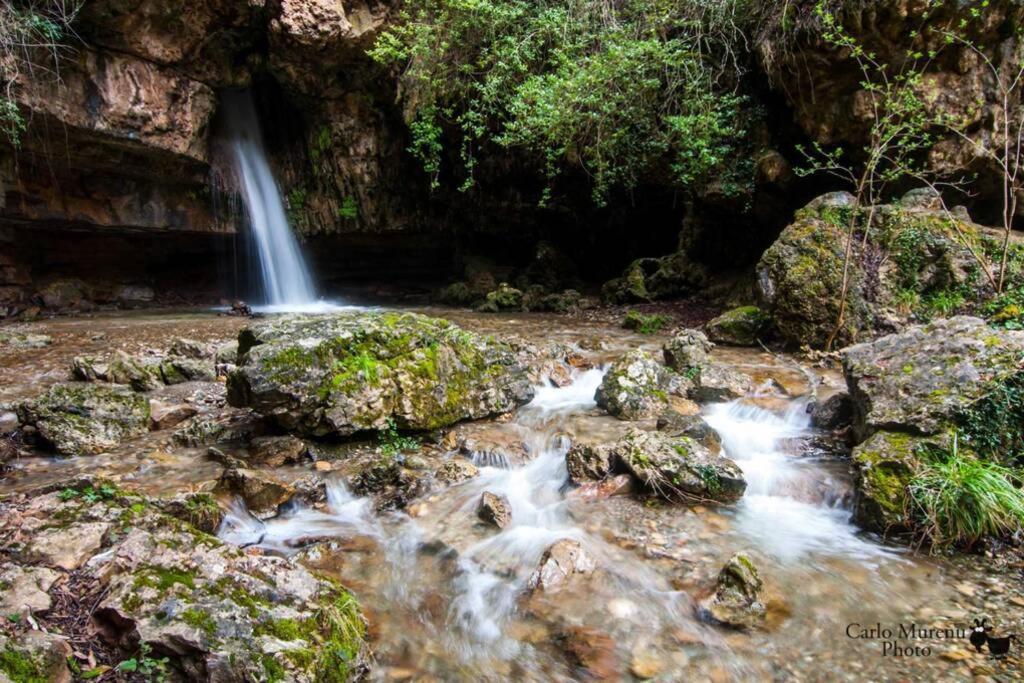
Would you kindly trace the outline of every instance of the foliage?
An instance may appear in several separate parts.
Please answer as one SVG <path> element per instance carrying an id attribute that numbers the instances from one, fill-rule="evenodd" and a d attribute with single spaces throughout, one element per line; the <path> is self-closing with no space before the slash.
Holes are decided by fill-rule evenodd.
<path id="1" fill-rule="evenodd" d="M 613 188 L 633 188 L 650 174 L 670 175 L 679 187 L 692 191 L 713 190 L 726 195 L 741 195 L 750 189 L 753 173 L 747 128 L 757 114 L 745 99 L 734 92 L 742 71 L 736 57 L 744 23 L 752 20 L 751 4 L 742 0 L 623 0 L 614 4 L 590 0 L 410 0 L 400 15 L 400 22 L 382 34 L 369 54 L 381 63 L 398 65 L 412 140 L 410 150 L 438 187 L 449 139 L 457 146 L 463 190 L 472 186 L 478 157 L 488 144 L 523 150 L 550 182 L 541 201 L 547 201 L 554 178 L 567 166 L 578 167 L 592 178 L 594 200 L 602 205 Z"/>
<path id="2" fill-rule="evenodd" d="M 155 658 L 151 656 L 151 647 L 145 642 L 141 642 L 139 653 L 136 657 L 123 661 L 116 667 L 119 671 L 138 674 L 144 680 L 156 683 L 162 683 L 168 679 L 168 658 Z"/>
<path id="3" fill-rule="evenodd" d="M 418 449 L 421 445 L 419 439 L 413 437 L 401 435 L 393 418 L 389 418 L 386 423 L 386 427 L 378 433 L 379 448 L 382 454 L 389 457 L 398 455 L 405 451 Z"/>
<path id="4" fill-rule="evenodd" d="M 0 134 L 14 147 L 18 147 L 27 126 L 14 97 L 20 74 L 26 74 L 36 79 L 45 74 L 58 75 L 59 57 L 69 50 L 67 43 L 74 35 L 71 25 L 85 0 L 0 0 Z"/>
<path id="5" fill-rule="evenodd" d="M 982 398 L 971 405 L 958 416 L 964 442 L 985 458 L 1024 467 L 1024 371 L 1002 382 L 994 383 Z"/>
<path id="6" fill-rule="evenodd" d="M 58 498 L 64 502 L 80 498 L 86 503 L 91 504 L 106 500 L 111 500 L 117 497 L 120 493 L 115 486 L 107 484 L 102 484 L 97 487 L 87 486 L 80 490 L 72 488 L 66 488 L 61 490 L 58 494 Z"/>
<path id="7" fill-rule="evenodd" d="M 960 450 L 956 434 L 948 451 L 934 448 L 929 450 L 921 466 L 914 475 L 909 486 L 910 503 L 923 535 L 934 547 L 961 544 L 969 547 L 987 535 L 996 537 L 1015 532 L 1024 525 L 1024 492 L 1020 488 L 1019 478 L 1013 470 L 994 463 L 979 459 L 972 454 Z"/>

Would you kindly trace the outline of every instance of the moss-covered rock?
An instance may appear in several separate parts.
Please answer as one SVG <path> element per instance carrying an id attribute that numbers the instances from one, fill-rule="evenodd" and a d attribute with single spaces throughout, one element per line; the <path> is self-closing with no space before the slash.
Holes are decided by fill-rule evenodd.
<path id="1" fill-rule="evenodd" d="M 656 361 L 647 353 L 641 350 L 634 350 L 615 361 L 606 373 L 595 395 L 597 404 L 621 420 L 636 420 L 654 418 L 668 407 L 669 393 L 678 391 L 682 380 Z"/>
<path id="2" fill-rule="evenodd" d="M 763 583 L 756 566 L 746 553 L 737 553 L 726 564 L 717 577 L 714 594 L 701 605 L 701 613 L 712 622 L 742 629 L 753 629 L 763 625 L 767 613 L 763 592 Z"/>
<path id="3" fill-rule="evenodd" d="M 484 302 L 476 308 L 479 312 L 519 311 L 523 309 L 524 299 L 524 292 L 503 282 L 496 289 L 486 294 Z"/>
<path id="4" fill-rule="evenodd" d="M 705 329 L 709 338 L 716 343 L 738 346 L 755 346 L 766 334 L 771 324 L 769 316 L 755 306 L 742 306 L 723 313 L 707 323 Z"/>
<path id="5" fill-rule="evenodd" d="M 148 432 L 150 417 L 149 403 L 146 398 L 124 386 L 82 383 L 66 383 L 52 386 L 44 395 L 19 407 L 21 423 L 34 425 L 42 439 L 57 452 L 64 455 L 93 455 L 115 447 L 124 440 Z"/>
<path id="6" fill-rule="evenodd" d="M 412 314 L 384 313 L 351 313 L 326 316 L 291 316 L 243 329 L 239 337 L 240 365 L 228 378 L 228 400 L 232 405 L 250 407 L 286 429 L 313 436 L 342 435 L 385 428 L 392 419 L 400 429 L 424 430 L 443 427 L 465 419 L 475 419 L 509 411 L 531 399 L 533 391 L 525 371 L 507 345 L 462 329 L 448 321 Z"/>
<path id="7" fill-rule="evenodd" d="M 878 432 L 853 450 L 852 458 L 856 473 L 854 505 L 854 521 L 864 528 L 881 532 L 904 530 L 911 526 L 907 516 L 909 512 L 908 486 L 918 465 L 917 449 L 922 442 L 921 438 L 898 432 Z"/>
<path id="8" fill-rule="evenodd" d="M 645 302 L 681 296 L 700 290 L 705 285 L 707 278 L 706 268 L 692 261 L 684 250 L 663 257 L 638 259 L 630 263 L 619 278 L 607 281 L 602 287 L 602 298 L 607 302 L 616 304 Z"/>
<path id="9" fill-rule="evenodd" d="M 920 434 L 935 434 L 950 428 L 960 413 L 992 390 L 994 385 L 1012 378 L 1024 367 L 1024 332 L 993 329 L 977 318 L 956 317 L 924 325 L 912 326 L 902 333 L 886 336 L 873 342 L 851 346 L 843 352 L 843 367 L 853 407 L 853 427 L 857 439 L 861 441 L 877 430 L 894 430 Z"/>

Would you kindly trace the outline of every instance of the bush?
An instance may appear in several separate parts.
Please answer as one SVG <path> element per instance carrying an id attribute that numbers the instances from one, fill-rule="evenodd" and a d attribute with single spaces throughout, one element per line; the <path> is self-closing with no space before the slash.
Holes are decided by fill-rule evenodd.
<path id="1" fill-rule="evenodd" d="M 1014 533 L 1024 526 L 1024 492 L 1020 488 L 1019 476 L 1013 469 L 979 459 L 969 452 L 960 451 L 955 435 L 950 451 L 930 450 L 912 479 L 909 488 L 913 519 L 917 520 L 922 536 L 935 547 L 962 545 L 969 547 L 984 537 L 997 537 Z"/>
<path id="2" fill-rule="evenodd" d="M 636 311 L 628 311 L 622 323 L 623 328 L 636 331 L 642 334 L 652 334 L 656 333 L 664 327 L 669 321 L 666 317 L 659 314 L 646 315 Z"/>
<path id="3" fill-rule="evenodd" d="M 522 150 L 542 174 L 551 182 L 561 169 L 574 165 L 592 178 L 594 201 L 603 205 L 611 188 L 632 188 L 650 175 L 668 176 L 682 189 L 699 191 L 707 186 L 726 196 L 739 196 L 752 189 L 753 165 L 746 127 L 757 115 L 746 99 L 734 94 L 743 71 L 734 56 L 742 52 L 742 26 L 752 22 L 753 7 L 744 0 L 703 0 L 686 3 L 638 0 L 607 3 L 594 0 L 408 0 L 397 24 L 381 34 L 370 53 L 378 62 L 400 66 L 406 114 L 412 137 L 411 153 L 419 159 L 435 185 L 439 185 L 446 142 L 454 141 L 458 150 L 464 189 L 472 185 L 477 156 L 488 143 Z"/>

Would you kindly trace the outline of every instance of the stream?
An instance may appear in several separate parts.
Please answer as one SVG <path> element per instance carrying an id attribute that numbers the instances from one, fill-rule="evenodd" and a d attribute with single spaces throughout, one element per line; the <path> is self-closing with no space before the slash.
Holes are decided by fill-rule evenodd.
<path id="1" fill-rule="evenodd" d="M 944 626 L 967 621 L 993 581 L 971 574 L 967 564 L 921 556 L 861 532 L 849 522 L 852 491 L 850 469 L 825 436 L 809 426 L 806 376 L 789 361 L 753 350 L 716 349 L 716 359 L 751 375 L 761 387 L 749 397 L 700 407 L 704 418 L 721 437 L 723 451 L 741 467 L 749 487 L 735 506 L 671 505 L 634 496 L 586 497 L 569 483 L 564 457 L 574 438 L 613 438 L 627 427 L 595 407 L 594 394 L 607 362 L 629 347 L 657 348 L 663 339 L 633 334 L 603 322 L 536 315 L 491 316 L 449 311 L 444 315 L 479 331 L 577 343 L 595 366 L 575 372 L 566 387 L 542 381 L 533 400 L 510 417 L 470 425 L 493 442 L 522 444 L 522 455 L 488 449 L 467 453 L 435 448 L 437 458 L 465 458 L 479 467 L 479 477 L 425 495 L 401 511 L 377 511 L 372 500 L 352 494 L 340 473 L 328 474 L 324 505 L 292 507 L 270 519 L 258 519 L 239 501 L 223 501 L 229 510 L 218 534 L 225 541 L 254 551 L 286 555 L 338 578 L 357 595 L 367 614 L 375 659 L 373 680 L 487 680 L 572 681 L 598 676 L 668 680 L 847 680 L 938 677 L 971 673 L 960 660 L 938 656 L 952 645 L 938 641 L 933 657 L 916 658 L 883 656 L 881 641 L 850 638 L 848 625 L 913 623 Z M 99 317 L 86 324 L 70 318 L 31 325 L 55 340 L 47 349 L 4 352 L 0 359 L 1 400 L 9 400 L 61 377 L 60 369 L 82 346 L 144 348 L 174 329 L 176 336 L 229 339 L 243 322 L 202 312 Z M 176 447 L 163 432 L 154 432 L 110 454 L 79 459 L 24 458 L 0 486 L 0 494 L 86 471 L 113 477 L 153 495 L 198 488 L 216 478 L 220 469 L 203 458 L 204 449 Z M 696 605 L 707 595 L 721 566 L 737 551 L 748 551 L 766 582 L 768 616 L 766 629 L 745 634 L 709 625 L 698 619 Z M 547 548 L 563 538 L 579 542 L 597 566 L 591 574 L 575 576 L 557 591 L 532 591 L 527 584 Z M 475 510 L 485 490 L 508 498 L 512 522 L 501 530 L 480 522 Z M 834 390 L 841 380 L 833 373 L 818 370 L 824 390 Z M 307 466 L 290 466 L 296 477 L 309 473 Z"/>

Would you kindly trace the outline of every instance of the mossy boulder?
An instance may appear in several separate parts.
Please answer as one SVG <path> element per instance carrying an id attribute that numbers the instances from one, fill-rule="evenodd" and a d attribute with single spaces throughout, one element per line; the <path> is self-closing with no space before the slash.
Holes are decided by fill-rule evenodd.
<path id="1" fill-rule="evenodd" d="M 437 429 L 465 419 L 476 419 L 507 412 L 531 400 L 533 391 L 525 370 L 507 344 L 464 330 L 448 321 L 412 314 L 384 313 L 347 313 L 325 316 L 291 316 L 248 327 L 239 334 L 240 365 L 228 378 L 228 400 L 232 405 L 248 407 L 288 430 L 311 436 L 348 435 L 367 430 L 383 430 L 392 419 L 400 429 L 419 430 Z"/>
<path id="2" fill-rule="evenodd" d="M 908 518 L 909 508 L 908 487 L 918 464 L 918 448 L 923 442 L 922 438 L 899 432 L 882 431 L 875 434 L 853 450 L 852 459 L 856 474 L 854 504 L 854 521 L 864 528 L 880 532 L 905 530 L 910 527 Z"/>
<path id="3" fill-rule="evenodd" d="M 978 318 L 956 317 L 922 325 L 912 326 L 903 332 L 847 348 L 843 353 L 843 366 L 853 408 L 853 429 L 858 442 L 876 431 L 887 430 L 927 435 L 943 432 L 953 424 L 960 413 L 991 391 L 993 386 L 1016 376 L 1024 365 L 1024 332 L 993 329 Z"/>
<path id="4" fill-rule="evenodd" d="M 629 352 L 613 363 L 606 373 L 595 395 L 597 404 L 621 420 L 637 420 L 655 418 L 668 407 L 670 393 L 679 391 L 682 380 L 655 360 L 650 354 L 639 349 Z"/>
<path id="5" fill-rule="evenodd" d="M 683 329 L 678 332 L 662 346 L 663 357 L 667 366 L 681 374 L 696 373 L 710 362 L 709 355 L 714 346 L 703 332 L 693 329 Z"/>
<path id="6" fill-rule="evenodd" d="M 755 346 L 760 340 L 764 338 L 771 325 L 770 317 L 759 308 L 755 306 L 742 306 L 723 313 L 707 323 L 705 329 L 710 340 L 716 343 L 737 346 Z"/>
<path id="7" fill-rule="evenodd" d="M 43 441 L 58 453 L 65 455 L 91 455 L 100 453 L 115 447 L 126 439 L 141 435 L 148 431 L 150 416 L 149 402 L 146 398 L 125 386 L 84 383 L 65 383 L 52 386 L 45 394 L 20 406 L 19 415 L 22 424 L 34 425 Z"/>
<path id="8" fill-rule="evenodd" d="M 482 312 L 519 311 L 523 309 L 524 299 L 524 292 L 503 282 L 496 289 L 486 294 L 484 301 L 476 310 Z"/>
<path id="9" fill-rule="evenodd" d="M 905 325 L 960 313 L 980 313 L 994 292 L 983 271 L 997 272 L 1001 246 L 997 233 L 935 208 L 932 202 L 913 199 L 897 204 L 856 208 L 849 194 L 835 193 L 817 199 L 796 213 L 796 217 L 762 257 L 756 269 L 760 298 L 782 338 L 795 345 L 824 346 L 835 333 L 835 343 L 841 345 L 862 341 L 902 329 Z M 1016 238 L 1010 244 L 1008 283 L 1011 288 L 1024 281 L 1021 265 L 1024 247 Z M 846 249 L 851 224 L 855 225 L 843 325 L 837 331 Z"/>
<path id="10" fill-rule="evenodd" d="M 680 251 L 669 255 L 657 258 L 641 258 L 630 263 L 620 277 L 608 281 L 601 287 L 602 298 L 609 303 L 617 304 L 646 302 L 681 296 L 700 290 L 707 282 L 707 270 L 701 265 L 692 261 L 685 251 Z"/>

